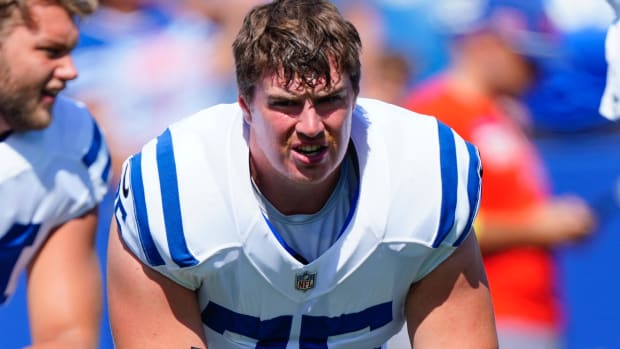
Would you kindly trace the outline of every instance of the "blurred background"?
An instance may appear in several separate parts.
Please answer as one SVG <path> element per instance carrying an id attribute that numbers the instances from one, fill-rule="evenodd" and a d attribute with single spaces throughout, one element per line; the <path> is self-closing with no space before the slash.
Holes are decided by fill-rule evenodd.
<path id="1" fill-rule="evenodd" d="M 551 252 L 557 264 L 558 297 L 564 305 L 561 323 L 563 349 L 596 349 L 619 348 L 620 281 L 615 272 L 617 250 L 620 246 L 620 126 L 599 116 L 598 107 L 605 83 L 606 69 L 604 54 L 605 32 L 615 16 L 605 0 L 542 0 L 544 12 L 557 45 L 548 59 L 537 66 L 536 77 L 522 94 L 508 96 L 507 110 L 538 152 L 549 178 L 551 195 L 575 194 L 589 204 L 596 218 L 595 232 L 578 241 L 555 245 Z M 158 135 L 170 123 L 210 105 L 237 101 L 231 45 L 245 12 L 261 0 L 100 0 L 101 6 L 95 15 L 80 21 L 81 39 L 72 56 L 81 75 L 69 85 L 66 93 L 86 102 L 102 127 L 113 155 L 114 175 L 118 175 L 122 161 L 149 139 Z M 363 44 L 363 71 L 361 96 L 378 98 L 404 106 L 412 91 L 447 68 L 454 59 L 452 48 L 453 37 L 483 16 L 486 0 L 336 0 L 340 10 L 359 28 Z M 29 344 L 23 275 L 17 293 L 0 312 L 0 348 L 20 348 Z M 107 236 L 112 210 L 112 199 L 110 194 L 100 211 L 101 220 L 98 246 L 104 272 Z M 105 313 L 101 337 L 101 348 L 113 348 Z"/>

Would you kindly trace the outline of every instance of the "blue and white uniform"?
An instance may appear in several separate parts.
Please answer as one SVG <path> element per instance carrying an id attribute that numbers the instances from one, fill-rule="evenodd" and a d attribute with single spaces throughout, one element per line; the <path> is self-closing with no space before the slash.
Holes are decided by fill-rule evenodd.
<path id="1" fill-rule="evenodd" d="M 605 56 L 608 64 L 606 84 L 599 108 L 600 114 L 611 120 L 615 120 L 620 119 L 620 0 L 607 0 L 612 7 L 615 13 L 616 17 L 614 21 L 609 27 L 606 38 L 605 45 Z"/>
<path id="2" fill-rule="evenodd" d="M 0 142 L 0 304 L 4 303 L 14 290 L 19 276 L 47 238 L 52 230 L 67 221 L 80 216 L 99 204 L 108 190 L 110 166 L 110 156 L 101 133 L 94 120 L 83 104 L 59 96 L 52 110 L 53 120 L 47 128 L 41 130 L 8 134 Z"/>
<path id="3" fill-rule="evenodd" d="M 352 119 L 352 141 L 357 157 L 359 180 L 357 198 L 339 237 L 332 246 L 308 263 L 300 262 L 265 217 L 250 178 L 249 152 L 241 109 L 235 104 L 213 106 L 173 125 L 157 138 L 146 144 L 140 152 L 126 161 L 114 211 L 123 241 L 142 262 L 184 287 L 197 291 L 208 346 L 215 348 L 380 348 L 404 324 L 404 304 L 410 285 L 424 277 L 449 256 L 468 234 L 478 209 L 480 190 L 480 162 L 477 150 L 436 119 L 371 99 L 359 99 Z"/>

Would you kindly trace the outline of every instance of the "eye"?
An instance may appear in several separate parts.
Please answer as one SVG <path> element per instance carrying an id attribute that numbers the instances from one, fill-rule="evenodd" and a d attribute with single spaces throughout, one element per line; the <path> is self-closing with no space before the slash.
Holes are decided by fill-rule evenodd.
<path id="1" fill-rule="evenodd" d="M 46 56 L 52 59 L 54 59 L 62 57 L 68 53 L 69 52 L 67 49 L 58 47 L 41 47 L 39 50 L 43 52 Z"/>
<path id="2" fill-rule="evenodd" d="M 341 102 L 343 99 L 344 98 L 340 95 L 331 95 L 329 96 L 328 96 L 317 99 L 316 103 L 326 105 Z"/>
<path id="3" fill-rule="evenodd" d="M 302 106 L 302 103 L 296 100 L 283 99 L 279 99 L 277 100 L 273 100 L 268 103 L 269 107 L 276 109 L 288 109 Z"/>

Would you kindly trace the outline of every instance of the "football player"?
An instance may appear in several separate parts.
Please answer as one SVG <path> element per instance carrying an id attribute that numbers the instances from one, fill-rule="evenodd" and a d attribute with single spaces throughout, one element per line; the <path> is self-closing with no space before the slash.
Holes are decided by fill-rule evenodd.
<path id="1" fill-rule="evenodd" d="M 81 0 L 1 0 L 0 5 L 0 165 L 0 304 L 5 303 L 14 291 L 20 272 L 27 270 L 27 297 L 33 348 L 97 348 L 102 308 L 102 287 L 100 267 L 95 248 L 95 235 L 98 217 L 97 208 L 107 190 L 110 159 L 102 134 L 84 105 L 61 97 L 59 93 L 77 74 L 69 55 L 77 40 L 78 32 L 74 17 L 87 15 L 94 11 L 97 2 Z"/>
<path id="2" fill-rule="evenodd" d="M 436 119 L 372 99 L 358 99 L 360 76 L 360 40 L 357 31 L 328 0 L 278 0 L 250 10 L 233 45 L 239 91 L 238 103 L 213 106 L 171 126 L 125 162 L 115 205 L 116 222 L 110 234 L 108 261 L 110 317 L 115 344 L 119 348 L 381 348 L 407 322 L 411 343 L 417 348 L 497 348 L 491 301 L 477 243 L 471 227 L 478 208 L 480 182 L 480 160 L 476 149 Z"/>

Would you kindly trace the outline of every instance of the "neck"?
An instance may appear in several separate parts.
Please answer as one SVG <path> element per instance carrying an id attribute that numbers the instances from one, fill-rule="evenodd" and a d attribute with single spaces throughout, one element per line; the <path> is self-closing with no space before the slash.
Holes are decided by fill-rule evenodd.
<path id="1" fill-rule="evenodd" d="M 447 76 L 451 85 L 458 90 L 460 95 L 466 100 L 482 96 L 491 97 L 492 93 L 491 89 L 486 85 L 484 73 L 479 70 L 475 65 L 469 64 L 466 62 L 459 62 L 452 67 L 447 73 Z"/>
<path id="2" fill-rule="evenodd" d="M 0 114 L 0 134 L 3 134 L 8 132 L 11 131 L 11 127 L 10 126 Z"/>
<path id="3" fill-rule="evenodd" d="M 322 208 L 329 198 L 338 182 L 340 174 L 340 169 L 329 175 L 329 177 L 317 183 L 299 183 L 278 175 L 262 174 L 255 167 L 250 158 L 250 170 L 252 179 L 264 197 L 268 199 L 271 204 L 283 214 L 287 215 L 296 214 L 312 214 L 317 212 Z"/>

